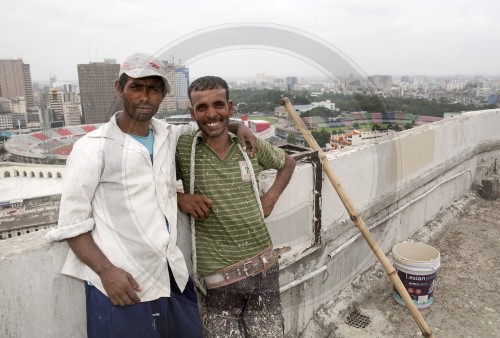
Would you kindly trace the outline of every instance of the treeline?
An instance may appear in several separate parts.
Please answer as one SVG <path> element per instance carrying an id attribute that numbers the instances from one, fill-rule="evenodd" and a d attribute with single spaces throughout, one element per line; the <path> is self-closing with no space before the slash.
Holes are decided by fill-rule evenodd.
<path id="1" fill-rule="evenodd" d="M 329 99 L 336 104 L 336 107 L 343 111 L 349 112 L 356 111 L 379 112 L 395 112 L 399 111 L 416 115 L 443 117 L 443 113 L 448 112 L 455 112 L 479 110 L 495 108 L 495 105 L 486 105 L 482 106 L 468 105 L 461 103 L 451 103 L 444 100 L 430 100 L 419 98 L 404 98 L 390 97 L 384 98 L 377 96 L 363 95 L 359 94 L 351 95 L 325 93 L 318 98 L 321 101 Z"/>
<path id="2" fill-rule="evenodd" d="M 444 100 L 439 101 L 415 98 L 400 98 L 392 97 L 384 98 L 376 96 L 358 94 L 352 95 L 328 93 L 313 97 L 309 91 L 293 91 L 289 94 L 277 89 L 268 90 L 266 89 L 245 89 L 243 90 L 234 90 L 230 91 L 230 98 L 234 102 L 237 112 L 244 114 L 248 114 L 254 112 L 272 112 L 276 106 L 279 106 L 281 97 L 288 96 L 294 105 L 310 104 L 312 102 L 331 100 L 341 112 L 363 111 L 372 112 L 394 112 L 399 111 L 416 115 L 435 116 L 442 117 L 444 112 L 457 112 L 496 108 L 496 105 L 486 105 L 482 106 L 468 105 L 460 103 L 451 103 Z M 316 109 L 305 116 L 323 116 L 328 115 L 328 110 L 320 109 Z"/>
<path id="3" fill-rule="evenodd" d="M 276 89 L 266 90 L 268 89 L 252 89 L 234 90 L 234 89 L 230 91 L 230 98 L 233 102 L 238 113 L 245 114 L 256 112 L 273 112 L 275 107 L 280 106 L 280 100 L 283 96 L 287 96 L 283 91 Z M 312 103 L 310 93 L 305 91 L 298 91 L 293 93 L 290 97 L 293 101 L 294 104 L 308 104 Z"/>

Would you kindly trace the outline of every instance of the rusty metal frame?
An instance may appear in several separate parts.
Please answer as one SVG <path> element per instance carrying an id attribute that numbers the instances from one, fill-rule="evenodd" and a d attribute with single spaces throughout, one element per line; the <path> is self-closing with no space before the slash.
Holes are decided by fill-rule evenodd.
<path id="1" fill-rule="evenodd" d="M 278 146 L 291 156 L 298 162 L 311 163 L 313 167 L 314 204 L 314 219 L 313 223 L 314 241 L 313 246 L 317 246 L 321 244 L 321 212 L 322 190 L 322 176 L 323 174 L 322 165 L 317 152 L 305 147 L 289 144 L 289 143 Z"/>

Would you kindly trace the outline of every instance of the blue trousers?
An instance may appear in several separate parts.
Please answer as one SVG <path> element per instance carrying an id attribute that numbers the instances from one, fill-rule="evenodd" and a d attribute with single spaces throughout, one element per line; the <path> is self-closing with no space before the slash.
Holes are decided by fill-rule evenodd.
<path id="1" fill-rule="evenodd" d="M 171 288 L 171 297 L 163 297 L 156 300 L 127 306 L 114 306 L 109 298 L 93 286 L 86 283 L 87 333 L 89 338 L 124 338 L 128 337 L 139 338 L 195 338 L 202 337 L 202 326 L 197 302 L 197 298 L 192 280 L 190 278 L 183 293 L 181 293 L 169 269 Z"/>

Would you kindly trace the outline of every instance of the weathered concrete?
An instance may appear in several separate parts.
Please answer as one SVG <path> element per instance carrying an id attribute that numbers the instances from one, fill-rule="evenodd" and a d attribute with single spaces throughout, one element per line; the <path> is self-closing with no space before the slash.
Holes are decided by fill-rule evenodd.
<path id="1" fill-rule="evenodd" d="M 437 272 L 433 304 L 428 308 L 419 311 L 433 332 L 435 337 L 500 337 L 500 294 L 497 289 L 500 278 L 500 267 L 498 255 L 500 232 L 500 199 L 489 201 L 484 199 L 473 189 L 457 200 L 448 208 L 439 213 L 436 218 L 411 237 L 408 241 L 429 244 L 440 252 L 441 264 Z M 392 294 L 393 287 L 380 265 L 375 265 L 365 273 L 359 276 L 330 301 L 325 311 L 320 314 L 323 323 L 334 323 L 335 329 L 324 333 L 319 326 L 315 327 L 316 337 L 355 338 L 399 338 L 422 337 L 417 324 L 407 309 L 396 302 Z M 346 323 L 346 317 L 355 310 L 369 318 L 370 324 L 364 328 L 357 328 Z M 395 258 L 389 254 L 390 260 Z"/>
<path id="2" fill-rule="evenodd" d="M 500 110 L 474 112 L 400 133 L 396 137 L 378 140 L 372 144 L 329 155 L 330 163 L 353 204 L 369 226 L 373 227 L 372 234 L 384 252 L 388 252 L 393 245 L 409 237 L 434 218 L 439 211 L 447 207 L 474 185 L 482 181 L 487 171 L 476 169 L 480 166 L 490 168 L 500 157 Z M 289 337 L 304 336 L 311 337 L 311 327 L 323 324 L 315 319 L 324 310 L 325 300 L 330 299 L 357 275 L 376 262 L 373 254 L 350 220 L 345 209 L 328 181 L 324 181 L 322 197 L 322 244 L 318 249 L 297 257 L 295 262 L 285 267 L 281 273 L 281 284 L 285 286 L 307 275 L 314 275 L 314 277 L 282 293 L 286 332 Z M 294 214 L 294 205 L 285 199 L 282 205 L 289 210 L 285 214 Z M 282 231 L 286 231 L 286 223 L 281 223 Z"/>
<path id="3" fill-rule="evenodd" d="M 84 286 L 82 282 L 63 276 L 59 273 L 68 249 L 66 242 L 54 244 L 48 242 L 44 237 L 47 230 L 43 230 L 38 232 L 7 240 L 0 241 L 0 337 L 11 338 L 40 337 L 86 337 L 86 321 L 84 291 Z"/>
<path id="4" fill-rule="evenodd" d="M 388 252 L 393 245 L 411 236 L 474 185 L 479 185 L 496 167 L 500 154 L 500 109 L 478 112 L 472 112 L 399 133 L 393 138 L 379 139 L 375 143 L 327 155 L 330 163 L 356 209 L 363 217 L 383 251 Z M 376 262 L 373 254 L 354 226 L 329 182 L 323 176 L 321 228 L 321 243 L 314 245 L 314 209 L 312 200 L 315 195 L 311 164 L 302 164 L 297 167 L 292 180 L 267 222 L 274 241 L 279 245 L 289 245 L 293 248 L 282 260 L 280 279 L 282 287 L 282 301 L 286 332 L 289 337 L 316 337 L 315 332 L 329 332 L 329 322 L 322 320 L 322 316 L 328 313 L 327 302 L 356 277 Z M 59 275 L 67 246 L 63 244 L 49 244 L 38 233 L 16 239 L 0 241 L 0 294 L 5 301 L 0 303 L 0 336 L 13 337 L 45 336 L 85 337 L 85 319 L 82 283 Z M 274 176 L 269 174 L 262 179 L 261 189 L 267 189 Z"/>

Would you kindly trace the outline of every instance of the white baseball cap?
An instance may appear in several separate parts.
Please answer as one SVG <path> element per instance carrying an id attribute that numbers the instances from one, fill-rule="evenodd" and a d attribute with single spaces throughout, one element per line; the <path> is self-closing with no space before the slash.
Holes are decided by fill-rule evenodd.
<path id="1" fill-rule="evenodd" d="M 167 79 L 167 70 L 164 63 L 153 56 L 148 54 L 142 53 L 135 53 L 130 56 L 126 58 L 123 62 L 120 67 L 119 78 L 124 73 L 130 77 L 135 78 L 142 78 L 152 76 L 158 76 L 162 78 L 165 84 L 165 87 L 168 94 L 171 90 L 171 89 Z"/>

